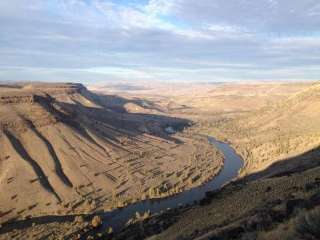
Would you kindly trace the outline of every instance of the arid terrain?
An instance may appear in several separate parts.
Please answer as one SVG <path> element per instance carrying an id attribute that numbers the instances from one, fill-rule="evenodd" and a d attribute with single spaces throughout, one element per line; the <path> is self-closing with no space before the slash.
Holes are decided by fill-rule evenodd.
<path id="1" fill-rule="evenodd" d="M 320 240 L 320 0 L 50 0 L 0 0 L 0 240 Z"/>
<path id="2" fill-rule="evenodd" d="M 150 111 L 154 111 L 187 116 L 194 119 L 203 118 L 201 119 L 221 118 L 221 115 L 228 116 L 243 114 L 269 105 L 285 99 L 293 95 L 310 86 L 310 83 L 303 82 L 299 83 L 272 82 L 265 83 L 263 82 L 237 83 L 155 83 L 149 84 L 144 82 L 139 85 L 122 84 L 94 85 L 90 85 L 89 89 L 103 93 L 114 94 L 125 96 L 130 99 L 143 99 L 144 106 Z M 137 111 L 141 110 L 137 104 L 126 104 L 125 107 L 130 111 Z"/>
<path id="3" fill-rule="evenodd" d="M 130 236 L 134 239 L 149 237 L 153 235 L 150 239 L 270 239 L 319 239 L 320 202 L 319 198 L 320 182 L 320 161 L 319 114 L 320 92 L 319 83 L 314 83 L 299 91 L 277 100 L 270 104 L 265 104 L 258 109 L 249 111 L 245 114 L 240 113 L 232 116 L 223 114 L 216 118 L 209 121 L 201 119 L 194 131 L 209 134 L 221 140 L 229 142 L 243 158 L 245 164 L 240 173 L 238 180 L 225 186 L 221 191 L 208 192 L 207 197 L 194 206 L 171 210 L 143 221 L 143 227 L 136 225 L 130 226 L 115 239 L 126 239 Z M 133 238 L 134 233 L 138 233 Z"/>
<path id="4" fill-rule="evenodd" d="M 313 222 L 304 227 L 309 218 L 319 221 L 320 157 L 320 112 L 320 86 L 318 82 L 298 83 L 256 83 L 189 84 L 185 83 L 167 84 L 112 84 L 85 86 L 77 84 L 19 84 L 0 87 L 0 121 L 1 125 L 0 146 L 0 186 L 1 190 L 0 203 L 1 218 L 0 239 L 54 239 L 58 238 L 73 239 L 228 239 L 316 239 Z M 223 166 L 223 154 L 207 141 L 206 136 L 212 136 L 219 140 L 229 143 L 243 159 L 244 164 L 236 180 L 224 186 L 221 191 L 208 192 L 207 197 L 199 202 L 153 215 L 140 213 L 121 232 L 112 232 L 109 228 L 95 231 L 91 219 L 95 215 L 145 199 L 167 197 L 203 184 L 218 174 Z M 307 232 L 312 238 L 303 238 Z"/>
<path id="5" fill-rule="evenodd" d="M 241 175 L 244 176 L 264 169 L 274 163 L 288 158 L 297 156 L 320 146 L 320 129 L 318 120 L 320 116 L 320 84 L 315 84 L 285 99 L 252 112 L 243 116 L 232 119 L 221 119 L 215 122 L 213 120 L 208 126 L 202 125 L 203 129 L 207 128 L 213 135 L 222 140 L 230 142 L 236 148 L 238 153 L 245 159 L 246 165 L 242 170 Z"/>
<path id="6" fill-rule="evenodd" d="M 79 214 L 91 214 L 98 211 L 105 211 L 148 198 L 159 198 L 169 196 L 198 185 L 215 176 L 223 164 L 222 155 L 210 145 L 204 137 L 191 135 L 182 131 L 192 123 L 188 120 L 160 115 L 127 112 L 123 107 L 129 100 L 115 96 L 97 95 L 86 90 L 82 85 L 70 84 L 32 84 L 22 85 L 0 86 L 0 97 L 1 148 L 0 155 L 0 187 L 2 193 L 0 197 L 1 224 L 21 220 L 26 220 L 41 216 L 61 216 Z M 169 126 L 172 132 L 165 132 Z"/>

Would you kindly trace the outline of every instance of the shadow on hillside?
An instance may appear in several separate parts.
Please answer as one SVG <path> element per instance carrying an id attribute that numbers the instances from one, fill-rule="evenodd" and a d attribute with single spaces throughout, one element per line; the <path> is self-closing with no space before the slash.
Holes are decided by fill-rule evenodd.
<path id="1" fill-rule="evenodd" d="M 164 114 L 165 110 L 152 101 L 145 99 L 136 98 L 134 99 L 128 99 L 121 97 L 117 95 L 105 95 L 97 93 L 93 93 L 90 97 L 93 101 L 103 106 L 116 112 L 123 113 L 127 112 L 125 106 L 127 104 L 131 103 L 148 110 L 155 110 Z"/>
<path id="2" fill-rule="evenodd" d="M 98 107 L 90 107 L 86 106 L 79 101 L 72 103 L 60 102 L 48 95 L 36 95 L 34 100 L 39 104 L 47 111 L 51 113 L 55 118 L 70 127 L 87 140 L 95 144 L 102 149 L 105 150 L 87 131 L 95 133 L 107 142 L 121 149 L 121 143 L 118 139 L 119 136 L 126 136 L 133 139 L 145 133 L 162 139 L 165 141 L 173 142 L 178 144 L 183 142 L 165 131 L 166 127 L 171 126 L 178 132 L 191 125 L 191 121 L 185 119 L 153 114 L 133 113 L 127 112 L 124 105 L 130 102 L 133 102 L 146 108 L 144 100 L 129 100 L 116 96 L 98 95 L 87 92 L 88 95 L 83 95 L 86 99 L 94 102 Z M 73 221 L 75 215 L 68 215 L 64 216 L 45 216 L 35 217 L 24 220 L 16 220 L 2 224 L 0 230 L 0 234 L 12 231 L 14 229 L 21 229 L 31 227 L 32 223 L 41 224 L 45 224 L 55 222 Z M 8 130 L 5 133 L 11 143 L 16 149 L 23 159 L 29 163 L 37 174 L 41 185 L 48 191 L 53 193 L 60 200 L 59 196 L 57 195 L 47 179 L 43 171 L 34 159 L 32 159 L 14 133 Z M 63 182 L 68 186 L 72 187 L 72 184 L 64 173 L 60 161 L 51 144 L 36 128 L 32 121 L 24 116 L 20 116 L 29 128 L 43 141 L 53 158 L 55 165 L 55 170 Z M 148 102 L 148 107 L 152 110 L 152 104 Z"/>
<path id="3" fill-rule="evenodd" d="M 263 178 L 278 177 L 286 176 L 301 172 L 320 166 L 320 147 L 315 148 L 302 154 L 273 164 L 265 170 L 248 176 L 235 181 L 230 184 L 242 186 L 244 182 L 252 181 Z M 11 222 L 4 223 L 0 229 L 0 234 L 6 233 L 11 231 L 15 229 L 21 229 L 31 227 L 32 223 L 41 224 L 46 224 L 56 222 L 73 222 L 77 215 L 67 215 L 63 216 L 44 216 L 36 217 L 24 220 L 19 220 Z M 184 211 L 184 207 L 179 210 L 174 211 L 174 208 L 170 212 L 170 216 L 167 223 L 164 218 L 160 221 L 165 223 L 165 228 L 161 227 L 162 231 L 168 228 L 178 221 L 179 215 Z M 200 200 L 200 205 L 205 205 L 209 204 L 213 199 L 219 195 L 219 190 L 215 190 L 207 193 L 207 199 Z M 140 229 L 140 224 L 134 224 L 129 227 L 129 231 L 132 235 L 132 229 Z M 81 215 L 88 219 L 93 216 L 91 213 L 87 215 Z M 150 231 L 156 226 L 150 225 Z M 144 228 L 145 233 L 149 230 Z"/>
<path id="4" fill-rule="evenodd" d="M 296 173 L 302 172 L 309 169 L 320 166 L 320 146 L 308 151 L 302 154 L 286 159 L 279 161 L 274 163 L 264 170 L 249 175 L 241 179 L 243 181 L 251 181 L 263 178 L 276 177 L 287 176 Z"/>
<path id="5" fill-rule="evenodd" d="M 189 120 L 161 115 L 140 113 L 131 113 L 126 111 L 124 105 L 133 101 L 120 97 L 116 96 L 98 95 L 87 92 L 83 96 L 88 100 L 93 101 L 98 107 L 90 107 L 86 106 L 79 101 L 73 101 L 76 103 L 69 103 L 57 101 L 48 95 L 45 97 L 37 96 L 37 102 L 39 103 L 45 108 L 52 113 L 55 117 L 75 130 L 84 137 L 95 144 L 100 145 L 88 134 L 87 130 L 91 131 L 118 146 L 119 142 L 118 137 L 125 135 L 133 138 L 145 133 L 176 143 L 182 143 L 181 141 L 175 138 L 165 131 L 166 127 L 170 126 L 177 131 L 181 131 L 193 123 Z M 145 100 L 133 100 L 136 104 L 140 104 Z M 149 103 L 149 107 L 152 108 L 152 107 Z"/>
<path id="6" fill-rule="evenodd" d="M 54 148 L 50 142 L 36 127 L 33 123 L 33 122 L 23 116 L 20 116 L 28 125 L 33 133 L 40 139 L 42 140 L 51 156 L 54 161 L 55 169 L 55 171 L 57 175 L 64 184 L 66 186 L 70 188 L 74 187 L 73 186 L 73 185 L 69 179 L 65 174 L 60 160 Z"/>
<path id="7" fill-rule="evenodd" d="M 47 191 L 53 194 L 60 203 L 62 201 L 61 200 L 59 196 L 54 189 L 48 180 L 47 177 L 40 166 L 29 154 L 26 150 L 23 145 L 18 138 L 17 138 L 12 134 L 8 131 L 4 131 L 4 132 L 8 139 L 15 148 L 17 152 L 21 157 L 24 160 L 29 164 L 36 174 L 42 187 Z"/>
<path id="8" fill-rule="evenodd" d="M 320 166 L 320 146 L 319 146 L 300 155 L 290 158 L 281 161 L 273 164 L 265 170 L 259 172 L 234 181 L 224 186 L 220 189 L 207 192 L 205 198 L 196 203 L 199 207 L 209 205 L 216 198 L 220 198 L 220 194 L 223 189 L 231 184 L 241 188 L 248 182 L 264 178 L 273 178 L 287 176 L 300 173 Z M 164 231 L 177 222 L 184 211 L 182 207 L 182 209 L 172 213 L 168 218 L 161 216 L 168 213 L 160 215 L 160 219 L 151 224 L 147 221 L 143 227 L 143 231 L 138 232 L 140 228 L 140 223 L 129 226 L 124 231 L 120 233 L 120 237 L 115 239 L 126 239 L 126 236 L 131 236 L 136 235 L 138 239 L 144 239 L 159 233 Z M 288 214 L 291 214 L 296 206 L 295 203 L 299 207 L 302 202 L 308 206 L 311 207 L 318 204 L 319 200 L 317 193 L 311 197 L 310 202 L 306 201 L 293 200 L 286 205 L 291 209 L 291 213 L 288 209 Z M 319 179 L 315 179 L 315 184 L 309 184 L 306 188 L 319 188 L 320 175 Z M 156 229 L 162 228 L 164 224 L 166 226 L 160 232 Z M 213 239 L 220 239 L 218 236 Z M 156 224 L 161 223 L 161 226 Z"/>
<path id="9" fill-rule="evenodd" d="M 121 144 L 117 137 L 121 135 L 129 136 L 133 138 L 147 132 L 151 135 L 179 143 L 179 141 L 163 130 L 168 126 L 173 126 L 178 132 L 192 123 L 188 120 L 160 115 L 150 114 L 130 113 L 126 111 L 124 105 L 132 101 L 127 99 L 115 96 L 93 95 L 86 96 L 87 99 L 96 103 L 99 107 L 88 107 L 78 101 L 71 103 L 59 102 L 49 96 L 43 97 L 38 95 L 38 102 L 49 111 L 57 118 L 75 130 L 84 137 L 95 144 L 100 145 L 86 132 L 89 130 L 98 134 L 105 139 L 109 139 L 119 147 Z M 270 177 L 278 177 L 285 176 L 297 173 L 320 166 L 320 146 L 300 155 L 290 158 L 281 161 L 273 164 L 266 169 L 257 173 L 245 177 L 234 182 L 234 184 Z M 65 216 L 44 216 L 4 223 L 0 229 L 0 234 L 12 231 L 14 229 L 21 229 L 31 227 L 32 223 L 41 224 L 46 224 L 54 222 L 73 222 L 76 215 L 67 215 Z M 34 162 L 21 147 L 19 147 L 21 155 L 37 170 L 37 166 Z M 22 145 L 15 138 L 9 134 L 10 141 L 16 146 Z M 171 216 L 171 222 L 164 227 L 169 228 L 178 218 Z M 219 192 L 215 190 L 213 194 L 208 194 L 208 198 L 214 199 Z M 42 183 L 50 191 L 50 187 L 47 182 Z M 174 215 L 177 216 L 184 210 L 178 210 Z M 58 172 L 60 167 L 58 160 L 56 162 Z M 47 142 L 47 148 L 52 149 Z M 39 170 L 40 177 L 42 174 Z M 93 215 L 85 215 L 89 217 Z M 107 102 L 112 100 L 112 103 Z"/>
<path id="10" fill-rule="evenodd" d="M 10 232 L 15 229 L 22 229 L 31 227 L 35 224 L 38 225 L 47 224 L 55 222 L 59 223 L 60 222 L 70 222 L 74 221 L 75 217 L 80 215 L 63 215 L 59 216 L 53 215 L 49 215 L 47 216 L 33 217 L 25 220 L 21 220 L 11 221 L 4 224 L 2 226 L 0 229 L 0 234 L 4 234 L 5 233 Z"/>

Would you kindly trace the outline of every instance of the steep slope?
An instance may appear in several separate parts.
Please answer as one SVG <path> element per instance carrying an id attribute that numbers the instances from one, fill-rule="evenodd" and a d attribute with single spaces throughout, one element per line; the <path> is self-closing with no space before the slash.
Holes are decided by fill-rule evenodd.
<path id="1" fill-rule="evenodd" d="M 220 121 L 213 124 L 212 133 L 219 138 L 229 141 L 245 159 L 246 165 L 242 172 L 243 175 L 258 171 L 264 169 L 274 162 L 303 153 L 320 145 L 320 84 L 314 84 L 313 86 L 292 96 L 286 100 L 254 112 L 245 116 L 234 119 Z"/>
<path id="2" fill-rule="evenodd" d="M 276 239 L 320 239 L 320 233 L 320 119 L 320 84 L 315 85 L 281 102 L 239 118 L 217 122 L 213 131 L 219 138 L 230 142 L 244 158 L 246 165 L 242 172 L 243 177 L 227 185 L 220 191 L 208 192 L 206 198 L 195 205 L 171 210 L 129 226 L 121 233 L 116 235 L 113 239 L 150 239 L 154 240 L 169 239 L 176 240 L 237 239 L 255 239 L 259 240 Z"/>
<path id="3" fill-rule="evenodd" d="M 315 239 L 319 239 L 320 205 L 320 169 L 319 165 L 320 161 L 320 152 L 318 148 L 317 153 L 308 153 L 301 157 L 306 158 L 311 157 L 313 160 L 318 162 L 318 167 L 307 169 L 304 171 L 296 171 L 288 175 L 285 174 L 268 178 L 245 182 L 241 181 L 237 181 L 226 186 L 219 192 L 208 193 L 208 197 L 198 205 L 177 209 L 170 210 L 160 215 L 152 217 L 136 224 L 130 226 L 121 233 L 116 235 L 113 239 L 121 240 L 140 239 L 160 240 L 164 239 L 177 240 L 210 240 L 215 239 L 224 240 L 237 239 L 242 240 L 246 239 L 267 240 L 272 239 L 279 240 L 302 239 L 300 240 Z"/>
<path id="4" fill-rule="evenodd" d="M 171 126 L 178 130 L 191 124 L 186 120 L 155 115 L 126 112 L 123 106 L 125 99 L 112 100 L 107 96 L 102 96 L 89 92 L 84 86 L 77 84 L 21 84 L 0 87 L 0 192 L 0 222 L 50 214 L 60 214 L 89 213 L 121 206 L 148 197 L 163 197 L 200 184 L 216 174 L 222 165 L 222 156 L 208 144 L 204 138 L 195 138 L 183 133 L 168 135 L 165 131 L 166 126 Z M 194 180 L 198 174 L 202 177 Z M 193 157 L 199 159 L 194 162 Z M 197 163 L 197 169 L 193 166 Z"/>

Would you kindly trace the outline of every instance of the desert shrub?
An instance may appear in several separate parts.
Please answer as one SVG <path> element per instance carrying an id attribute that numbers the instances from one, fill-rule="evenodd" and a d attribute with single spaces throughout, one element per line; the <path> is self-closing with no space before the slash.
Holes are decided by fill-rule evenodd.
<path id="1" fill-rule="evenodd" d="M 320 239 L 320 207 L 318 207 L 304 214 L 302 214 L 298 217 L 296 225 L 296 232 L 304 238 L 307 239 Z"/>
<path id="2" fill-rule="evenodd" d="M 102 220 L 100 216 L 94 216 L 91 223 L 92 225 L 92 227 L 96 228 L 102 225 Z"/>

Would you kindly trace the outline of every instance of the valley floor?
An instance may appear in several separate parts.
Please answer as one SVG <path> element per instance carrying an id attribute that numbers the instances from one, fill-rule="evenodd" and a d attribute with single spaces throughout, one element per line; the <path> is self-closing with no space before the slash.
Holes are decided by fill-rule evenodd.
<path id="1" fill-rule="evenodd" d="M 77 108 L 76 114 L 84 115 L 88 118 L 81 117 L 80 123 L 89 130 L 91 136 L 106 136 L 110 133 L 95 124 L 107 121 L 108 127 L 113 126 L 112 131 L 117 131 L 114 144 L 128 150 L 140 149 L 127 158 L 118 154 L 122 151 L 112 148 L 111 153 L 117 154 L 116 162 L 126 164 L 127 168 L 116 168 L 112 175 L 117 181 L 108 175 L 109 185 L 119 183 L 130 195 L 140 189 L 139 184 L 147 187 L 138 195 L 133 198 L 137 200 L 155 197 L 166 197 L 192 187 L 198 186 L 214 176 L 219 172 L 223 162 L 221 153 L 210 146 L 206 140 L 198 136 L 202 134 L 211 135 L 231 144 L 243 158 L 245 162 L 237 180 L 227 185 L 220 191 L 208 192 L 206 198 L 189 206 L 182 206 L 177 209 L 170 209 L 160 214 L 151 216 L 147 213 L 136 215 L 128 226 L 120 232 L 114 232 L 110 229 L 94 228 L 92 217 L 113 206 L 103 204 L 87 211 L 80 206 L 78 211 L 67 212 L 68 207 L 62 207 L 59 213 L 49 216 L 36 211 L 31 219 L 16 219 L 15 224 L 4 224 L 0 231 L 0 239 L 56 239 L 60 237 L 67 239 L 174 239 L 180 240 L 199 239 L 303 239 L 307 235 L 316 240 L 313 223 L 306 224 L 306 218 L 319 220 L 320 188 L 320 137 L 319 120 L 320 94 L 319 83 L 269 83 L 256 83 L 254 84 L 237 84 L 177 86 L 157 86 L 130 91 L 105 87 L 89 87 L 104 96 L 103 108 L 112 109 L 112 116 L 118 118 L 125 116 L 127 124 L 131 125 L 132 121 L 139 124 L 134 126 L 145 134 L 132 137 L 125 137 L 131 129 L 119 132 L 121 126 L 100 117 L 100 114 L 92 114 L 92 109 Z M 16 135 L 8 133 L 6 144 L 26 146 L 25 141 L 14 139 Z M 115 207 L 123 206 L 134 201 L 119 197 Z M 110 196 L 114 195 L 112 189 L 99 191 L 97 197 Z M 7 206 L 12 202 L 22 199 L 10 194 L 5 201 Z M 191 122 L 188 126 L 178 130 L 181 120 Z M 138 173 L 145 176 L 136 176 L 134 169 L 136 164 L 140 165 Z M 174 126 L 175 133 L 167 134 L 168 126 Z M 82 148 L 93 158 L 87 146 L 92 143 L 87 143 Z M 91 166 L 93 173 L 102 166 Z M 83 107 L 89 104 L 82 99 L 80 103 Z M 48 134 L 41 130 L 41 134 L 47 138 Z M 79 107 L 79 98 L 73 100 Z M 81 195 L 90 196 L 90 190 Z M 133 158 L 132 169 L 128 168 Z M 58 210 L 59 204 L 51 207 Z M 77 201 L 69 201 L 77 205 Z M 166 91 L 159 91 L 167 87 Z"/>

